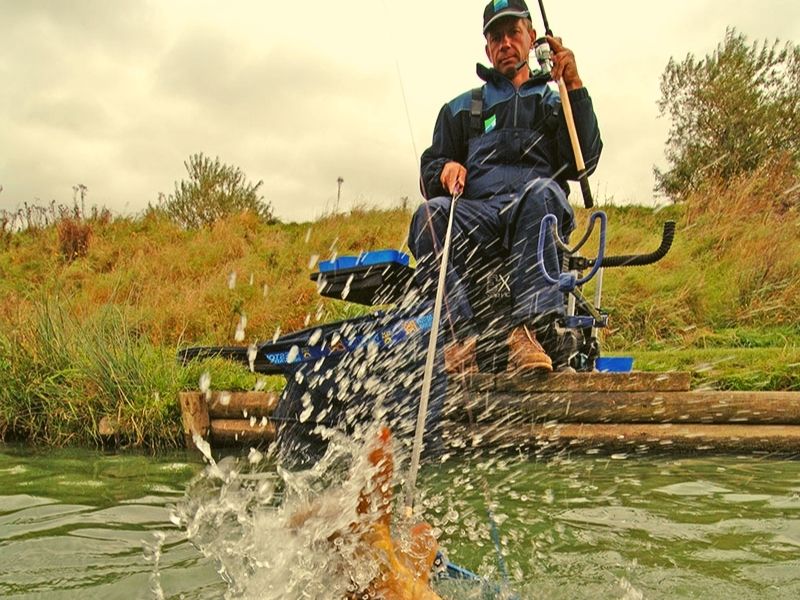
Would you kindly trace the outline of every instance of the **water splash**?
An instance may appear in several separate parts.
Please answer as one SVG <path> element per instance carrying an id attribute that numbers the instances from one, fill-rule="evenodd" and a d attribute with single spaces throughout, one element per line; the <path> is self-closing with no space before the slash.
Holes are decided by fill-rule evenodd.
<path id="1" fill-rule="evenodd" d="M 235 341 L 240 342 L 244 341 L 245 337 L 245 331 L 247 324 L 247 316 L 243 313 L 242 313 L 237 324 L 234 337 Z"/>
<path id="2" fill-rule="evenodd" d="M 376 509 L 360 514 L 359 503 L 365 490 L 369 490 L 379 467 L 369 461 L 369 445 L 362 440 L 375 438 L 375 427 L 353 437 L 318 426 L 319 431 L 332 441 L 326 455 L 309 470 L 289 471 L 276 465 L 275 460 L 252 448 L 245 459 L 229 457 L 215 462 L 209 444 L 197 436 L 195 442 L 208 463 L 205 471 L 190 484 L 186 497 L 174 509 L 171 520 L 184 529 L 189 540 L 206 556 L 214 560 L 220 575 L 227 586 L 225 598 L 259 599 L 344 598 L 355 591 L 366 588 L 380 573 L 380 564 L 362 545 L 355 534 L 365 519 L 373 519 Z"/>

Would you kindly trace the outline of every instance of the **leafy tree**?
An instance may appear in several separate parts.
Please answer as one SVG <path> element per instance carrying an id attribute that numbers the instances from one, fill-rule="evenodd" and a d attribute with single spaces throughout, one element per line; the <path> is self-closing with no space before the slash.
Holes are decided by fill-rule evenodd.
<path id="1" fill-rule="evenodd" d="M 189 178 L 175 183 L 175 192 L 164 201 L 163 209 L 171 219 L 186 228 L 192 229 L 210 225 L 222 218 L 245 211 L 252 211 L 268 223 L 276 222 L 270 204 L 264 202 L 259 190 L 263 182 L 250 183 L 241 169 L 222 163 L 218 157 L 213 160 L 200 153 L 191 156 L 184 164 Z"/>
<path id="2" fill-rule="evenodd" d="M 658 104 L 661 117 L 667 113 L 672 122 L 666 145 L 667 171 L 655 169 L 656 189 L 677 201 L 684 199 L 689 192 L 711 177 L 727 180 L 739 174 L 751 172 L 768 160 L 787 154 L 800 166 L 800 46 L 789 43 L 781 45 L 779 41 L 748 44 L 746 36 L 729 27 L 723 41 L 714 52 L 703 59 L 696 59 L 691 53 L 679 64 L 671 58 L 661 78 L 661 98 Z"/>

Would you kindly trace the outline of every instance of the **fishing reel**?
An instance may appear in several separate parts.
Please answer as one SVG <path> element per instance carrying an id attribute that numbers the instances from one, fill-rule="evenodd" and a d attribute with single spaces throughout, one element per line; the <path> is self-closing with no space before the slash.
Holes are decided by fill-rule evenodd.
<path id="1" fill-rule="evenodd" d="M 545 37 L 540 37 L 534 43 L 534 47 L 533 54 L 538 64 L 538 70 L 543 74 L 550 75 L 553 66 L 550 46 Z"/>

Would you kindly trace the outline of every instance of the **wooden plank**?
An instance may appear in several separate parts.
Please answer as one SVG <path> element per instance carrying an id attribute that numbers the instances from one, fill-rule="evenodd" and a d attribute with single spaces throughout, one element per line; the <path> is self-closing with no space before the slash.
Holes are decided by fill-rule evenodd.
<path id="1" fill-rule="evenodd" d="M 540 450 L 617 450 L 630 454 L 639 454 L 651 452 L 731 452 L 800 453 L 800 425 L 765 425 L 661 424 L 538 424 L 523 426 L 504 423 L 470 427 L 450 423 L 445 429 L 445 439 L 457 447 L 531 447 Z"/>
<path id="2" fill-rule="evenodd" d="M 225 392 L 213 392 L 208 403 L 208 408 L 211 418 L 232 419 L 248 419 L 252 417 L 262 418 L 271 414 L 277 404 L 279 396 L 276 392 Z"/>
<path id="3" fill-rule="evenodd" d="M 200 392 L 179 392 L 179 402 L 181 409 L 185 444 L 187 448 L 194 450 L 195 446 L 192 435 L 196 434 L 206 440 L 208 436 L 209 426 L 209 415 L 207 403 L 204 394 Z"/>
<path id="4" fill-rule="evenodd" d="M 597 423 L 709 423 L 800 424 L 800 392 L 763 392 L 695 391 L 691 392 L 593 392 L 527 393 L 489 392 L 481 394 L 461 393 L 448 397 L 446 412 L 449 418 L 457 420 L 488 421 L 516 416 L 517 422 L 547 421 Z"/>
<path id="5" fill-rule="evenodd" d="M 520 375 L 499 374 L 494 376 L 495 382 L 494 388 L 499 391 L 529 392 L 592 391 L 601 392 L 624 391 L 657 391 L 661 392 L 674 391 L 690 391 L 691 373 L 683 372 L 634 372 L 627 373 L 559 373 L 543 374 L 531 373 Z"/>
<path id="6" fill-rule="evenodd" d="M 257 419 L 253 418 L 247 420 L 243 419 L 213 419 L 210 423 L 210 433 L 212 445 L 216 446 L 225 445 L 265 444 L 274 440 L 276 431 L 274 424 L 264 419 Z"/>

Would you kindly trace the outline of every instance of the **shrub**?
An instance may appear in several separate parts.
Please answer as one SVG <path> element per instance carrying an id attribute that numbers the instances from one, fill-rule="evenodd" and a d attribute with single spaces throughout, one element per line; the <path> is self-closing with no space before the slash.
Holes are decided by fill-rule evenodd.
<path id="1" fill-rule="evenodd" d="M 762 42 L 750 45 L 745 36 L 729 28 L 723 41 L 711 55 L 697 60 L 691 53 L 680 63 L 670 60 L 662 76 L 659 109 L 661 115 L 667 114 L 672 121 L 666 145 L 667 171 L 655 169 L 656 189 L 676 201 L 681 201 L 707 181 L 718 179 L 727 181 L 739 175 L 755 172 L 764 162 L 788 154 L 796 166 L 800 164 L 800 137 L 796 134 L 800 128 L 800 45 Z"/>
<path id="2" fill-rule="evenodd" d="M 163 209 L 170 219 L 186 229 L 195 229 L 212 224 L 222 218 L 246 211 L 250 211 L 269 224 L 275 221 L 270 204 L 264 202 L 259 190 L 263 182 L 250 183 L 241 169 L 222 163 L 218 157 L 212 160 L 201 153 L 193 155 L 184 163 L 189 177 L 175 184 L 175 192 L 164 201 Z"/>
<path id="3" fill-rule="evenodd" d="M 64 217 L 57 225 L 58 236 L 60 253 L 66 262 L 70 262 L 87 254 L 92 234 L 92 228 L 90 223 L 74 217 Z"/>

